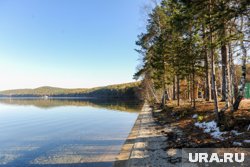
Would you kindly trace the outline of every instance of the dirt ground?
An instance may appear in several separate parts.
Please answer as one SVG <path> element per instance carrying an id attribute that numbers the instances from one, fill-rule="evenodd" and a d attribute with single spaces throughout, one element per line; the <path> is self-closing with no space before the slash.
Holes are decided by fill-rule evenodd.
<path id="1" fill-rule="evenodd" d="M 176 148 L 192 148 L 197 147 L 201 148 L 208 147 L 222 147 L 226 148 L 233 147 L 250 147 L 250 143 L 245 143 L 243 142 L 250 139 L 250 100 L 243 100 L 238 111 L 232 114 L 233 113 L 229 111 L 225 112 L 224 120 L 222 121 L 226 124 L 220 126 L 220 131 L 225 134 L 222 135 L 223 140 L 214 138 L 208 133 L 204 133 L 203 129 L 196 126 L 195 127 L 195 123 L 200 122 L 209 122 L 215 120 L 215 115 L 213 109 L 214 109 L 213 102 L 205 102 L 203 101 L 197 102 L 196 109 L 191 108 L 190 104 L 183 102 L 181 107 L 177 107 L 175 102 L 169 102 L 165 110 L 161 111 L 159 108 L 154 106 L 154 117 L 156 122 L 163 126 L 167 124 L 170 124 L 178 129 L 182 130 L 182 135 L 178 137 L 175 133 L 169 134 L 164 134 L 169 137 L 168 142 L 171 142 L 172 137 L 172 145 L 169 147 Z M 219 103 L 219 108 L 223 108 L 225 104 L 222 102 Z"/>

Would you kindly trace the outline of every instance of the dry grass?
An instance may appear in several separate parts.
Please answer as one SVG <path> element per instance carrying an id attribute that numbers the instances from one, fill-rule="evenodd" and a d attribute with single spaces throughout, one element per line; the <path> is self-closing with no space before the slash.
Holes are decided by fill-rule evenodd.
<path id="1" fill-rule="evenodd" d="M 241 101 L 239 108 L 242 109 L 250 111 L 250 99 L 245 99 Z"/>

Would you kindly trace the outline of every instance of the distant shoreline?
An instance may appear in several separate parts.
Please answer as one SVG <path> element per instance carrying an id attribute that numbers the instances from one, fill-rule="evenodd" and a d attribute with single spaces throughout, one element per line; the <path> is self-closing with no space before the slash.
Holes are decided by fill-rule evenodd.
<path id="1" fill-rule="evenodd" d="M 48 86 L 36 88 L 37 89 L 18 89 L 12 90 L 0 91 L 0 98 L 3 99 L 36 99 L 117 99 L 115 98 L 122 99 L 141 99 L 140 92 L 141 92 L 141 88 L 140 87 L 141 83 L 139 82 L 133 82 L 131 83 L 127 83 L 123 84 L 113 85 L 88 89 L 83 88 L 75 89 L 68 89 L 53 87 L 48 87 Z"/>

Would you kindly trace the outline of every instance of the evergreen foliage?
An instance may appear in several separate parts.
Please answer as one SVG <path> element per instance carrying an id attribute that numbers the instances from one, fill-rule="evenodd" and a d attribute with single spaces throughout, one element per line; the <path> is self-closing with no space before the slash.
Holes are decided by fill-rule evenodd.
<path id="1" fill-rule="evenodd" d="M 179 106 L 180 98 L 189 99 L 195 109 L 195 101 L 198 97 L 198 92 L 202 93 L 202 97 L 208 101 L 213 99 L 215 106 L 215 112 L 218 122 L 224 110 L 230 108 L 234 110 L 238 109 L 231 106 L 237 106 L 242 98 L 244 87 L 246 80 L 249 76 L 246 76 L 247 52 L 249 45 L 249 19 L 250 3 L 246 0 L 196 0 L 192 1 L 182 0 L 162 0 L 160 4 L 156 5 L 149 15 L 146 32 L 139 35 L 136 44 L 141 48 L 137 50 L 143 57 L 143 61 L 141 67 L 134 76 L 136 78 L 142 78 L 147 97 L 154 97 L 149 100 L 159 101 L 156 94 L 162 93 L 162 106 L 165 107 L 165 100 L 170 98 L 175 99 L 177 97 Z M 237 77 L 233 70 L 236 66 L 237 60 L 240 57 L 242 61 L 241 89 L 237 92 Z M 225 109 L 218 110 L 218 99 L 226 101 Z M 182 87 L 186 87 L 186 96 L 183 95 Z M 236 94 L 240 95 L 238 97 L 234 96 Z"/>

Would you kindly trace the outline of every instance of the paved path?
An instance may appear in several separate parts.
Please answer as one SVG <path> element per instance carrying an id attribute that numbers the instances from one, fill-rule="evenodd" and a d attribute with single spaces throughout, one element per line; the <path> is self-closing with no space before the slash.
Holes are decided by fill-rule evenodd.
<path id="1" fill-rule="evenodd" d="M 168 125 L 164 126 L 157 125 L 153 118 L 151 108 L 145 104 L 142 109 L 128 138 L 123 146 L 121 151 L 114 164 L 114 167 L 175 167 L 182 166 L 178 162 L 181 154 L 181 150 L 177 149 L 167 149 L 168 146 L 167 143 L 168 138 L 162 134 L 165 134 L 171 132 L 175 129 Z"/>

